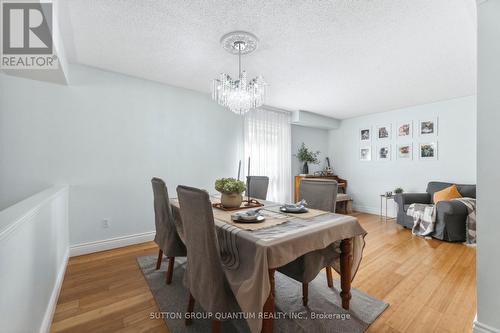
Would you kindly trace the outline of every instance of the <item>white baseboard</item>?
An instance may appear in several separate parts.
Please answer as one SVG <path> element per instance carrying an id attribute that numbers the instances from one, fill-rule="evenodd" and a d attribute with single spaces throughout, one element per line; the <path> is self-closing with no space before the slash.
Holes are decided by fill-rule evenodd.
<path id="1" fill-rule="evenodd" d="M 353 209 L 354 211 L 366 213 L 378 215 L 380 214 L 380 210 L 378 208 L 366 206 L 353 204 Z"/>
<path id="2" fill-rule="evenodd" d="M 477 317 L 474 321 L 473 326 L 473 332 L 476 333 L 500 333 L 500 329 L 495 328 L 481 323 L 477 321 Z"/>
<path id="3" fill-rule="evenodd" d="M 359 212 L 367 213 L 376 215 L 380 215 L 380 207 L 374 207 L 359 205 L 353 204 L 353 210 Z M 389 209 L 388 212 L 388 217 L 391 218 L 395 218 L 396 216 L 392 210 L 393 209 Z"/>
<path id="4" fill-rule="evenodd" d="M 74 245 L 70 246 L 70 257 L 81 255 L 103 251 L 122 247 L 150 241 L 154 240 L 155 231 L 125 236 L 91 242 Z"/>
<path id="5" fill-rule="evenodd" d="M 69 254 L 70 252 L 68 248 L 64 256 L 63 262 L 59 268 L 56 279 L 56 281 L 49 300 L 40 328 L 39 333 L 49 333 L 52 321 L 55 311 L 59 295 L 62 285 L 64 278 L 67 265 L 69 258 Z"/>

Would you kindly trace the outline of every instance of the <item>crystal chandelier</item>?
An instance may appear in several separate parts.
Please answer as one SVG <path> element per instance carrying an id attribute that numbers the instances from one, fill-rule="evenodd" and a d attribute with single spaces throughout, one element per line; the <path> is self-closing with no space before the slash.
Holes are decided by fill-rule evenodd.
<path id="1" fill-rule="evenodd" d="M 241 115 L 252 109 L 259 107 L 264 103 L 266 83 L 261 75 L 248 81 L 246 72 L 241 70 L 241 56 L 253 52 L 257 47 L 258 40 L 256 36 L 247 32 L 237 31 L 224 35 L 221 39 L 221 44 L 226 51 L 238 56 L 239 71 L 237 79 L 233 79 L 229 74 L 221 73 L 219 78 L 213 80 L 213 89 L 212 98 L 219 104 L 227 108 L 233 112 Z"/>

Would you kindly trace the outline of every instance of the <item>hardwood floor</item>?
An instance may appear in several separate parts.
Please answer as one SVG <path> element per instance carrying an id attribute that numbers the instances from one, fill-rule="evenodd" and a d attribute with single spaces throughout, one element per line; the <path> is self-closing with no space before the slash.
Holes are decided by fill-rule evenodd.
<path id="1" fill-rule="evenodd" d="M 362 262 L 352 286 L 389 303 L 390 307 L 370 326 L 368 332 L 470 332 L 476 310 L 475 277 L 475 249 L 463 245 L 423 239 L 411 235 L 411 232 L 400 227 L 393 221 L 384 223 L 375 215 L 354 213 L 368 233 Z M 159 310 L 135 261 L 136 256 L 156 255 L 158 250 L 155 244 L 151 242 L 119 249 L 71 258 L 69 262 L 50 332 L 170 332 L 161 319 L 149 319 L 150 313 Z M 334 278 L 340 278 L 335 273 Z"/>

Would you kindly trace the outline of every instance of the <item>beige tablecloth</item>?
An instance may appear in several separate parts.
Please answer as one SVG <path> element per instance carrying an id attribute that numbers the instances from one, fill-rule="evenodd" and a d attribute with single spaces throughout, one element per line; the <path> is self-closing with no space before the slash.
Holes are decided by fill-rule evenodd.
<path id="1" fill-rule="evenodd" d="M 242 311 L 256 314 L 256 318 L 246 320 L 253 333 L 261 332 L 262 322 L 258 315 L 261 311 L 271 289 L 269 279 L 268 270 L 275 268 L 286 273 L 301 282 L 311 282 L 324 266 L 331 266 L 340 274 L 340 251 L 339 246 L 342 239 L 352 238 L 352 251 L 353 255 L 352 274 L 353 279 L 361 261 L 366 232 L 354 217 L 330 213 L 324 213 L 308 219 L 297 218 L 292 216 L 288 216 L 288 221 L 272 227 L 253 231 L 247 231 L 215 218 L 222 260 L 225 268 L 225 273 L 230 286 Z M 179 216 L 178 201 L 171 200 L 175 215 Z M 179 237 L 183 238 L 182 224 L 178 223 Z M 267 208 L 276 207 L 276 203 L 264 202 Z M 210 297 L 209 290 L 206 297 Z"/>

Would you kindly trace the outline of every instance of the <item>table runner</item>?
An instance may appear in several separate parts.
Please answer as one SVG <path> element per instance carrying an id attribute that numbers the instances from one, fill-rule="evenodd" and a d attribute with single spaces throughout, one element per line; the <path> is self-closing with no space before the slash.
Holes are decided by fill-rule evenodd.
<path id="1" fill-rule="evenodd" d="M 326 266 L 332 266 L 340 275 L 340 255 L 339 244 L 342 239 L 352 238 L 352 279 L 356 275 L 362 256 L 366 232 L 354 217 L 330 213 L 326 213 L 310 219 L 291 218 L 288 222 L 268 228 L 252 231 L 247 231 L 216 219 L 215 223 L 226 277 L 240 307 L 246 313 L 255 314 L 255 318 L 250 317 L 246 320 L 252 333 L 260 332 L 262 325 L 262 317 L 258 317 L 271 290 L 268 270 L 278 268 L 301 282 L 310 282 Z M 173 211 L 179 210 L 177 200 L 172 200 Z M 276 203 L 264 202 L 265 207 L 276 206 Z M 207 290 L 206 298 L 211 297 L 211 291 Z"/>
<path id="2" fill-rule="evenodd" d="M 297 213 L 283 212 L 279 209 L 283 206 L 281 205 L 277 205 L 275 206 L 271 206 L 263 208 L 268 211 L 277 212 L 293 218 L 306 219 L 311 219 L 317 216 L 323 215 L 329 213 L 326 211 L 308 208 L 308 212 L 304 213 Z"/>
<path id="3" fill-rule="evenodd" d="M 232 220 L 232 215 L 238 212 L 244 212 L 247 210 L 251 210 L 256 208 L 247 209 L 235 211 L 226 211 L 218 209 L 213 210 L 214 214 L 214 218 L 222 222 L 230 224 L 242 229 L 252 231 L 272 227 L 286 222 L 290 219 L 287 215 L 272 211 L 261 210 L 261 214 L 266 218 L 263 222 L 255 223 L 238 223 Z"/>

